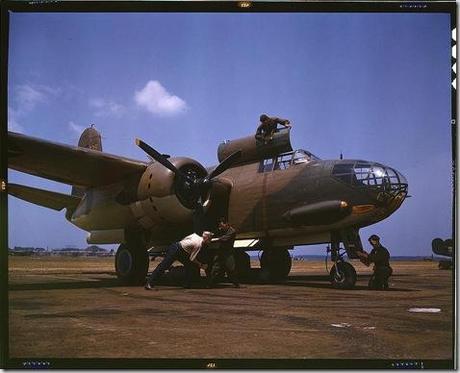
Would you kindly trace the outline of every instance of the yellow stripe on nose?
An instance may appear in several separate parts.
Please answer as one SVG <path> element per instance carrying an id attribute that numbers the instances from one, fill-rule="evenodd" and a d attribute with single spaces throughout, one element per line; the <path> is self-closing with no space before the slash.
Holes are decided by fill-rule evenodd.
<path id="1" fill-rule="evenodd" d="M 367 204 L 369 205 L 361 205 L 353 206 L 352 210 L 352 214 L 362 214 L 367 213 L 375 209 L 375 206 L 371 204 Z"/>

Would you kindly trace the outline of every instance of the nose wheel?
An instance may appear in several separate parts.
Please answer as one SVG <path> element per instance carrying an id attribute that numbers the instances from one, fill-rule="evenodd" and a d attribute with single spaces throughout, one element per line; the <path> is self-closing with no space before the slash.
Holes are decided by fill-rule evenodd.
<path id="1" fill-rule="evenodd" d="M 335 263 L 330 272 L 330 280 L 333 287 L 339 289 L 352 289 L 355 285 L 357 277 L 356 272 L 354 268 L 350 263 L 344 261 L 340 261 Z"/>
<path id="2" fill-rule="evenodd" d="M 330 250 L 331 252 L 331 258 L 333 262 L 333 265 L 329 273 L 332 286 L 337 289 L 351 289 L 355 286 L 357 278 L 356 270 L 354 268 L 351 264 L 345 261 L 343 257 L 345 253 L 343 248 L 342 250 L 337 242 L 333 242 Z"/>

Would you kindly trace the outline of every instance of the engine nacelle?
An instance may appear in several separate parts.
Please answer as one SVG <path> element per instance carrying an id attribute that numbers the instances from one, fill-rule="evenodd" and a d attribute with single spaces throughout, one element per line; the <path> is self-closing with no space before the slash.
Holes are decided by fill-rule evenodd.
<path id="1" fill-rule="evenodd" d="M 138 200 L 130 205 L 133 213 L 137 220 L 144 229 L 156 229 L 160 230 L 171 224 L 177 225 L 183 223 L 191 222 L 193 205 L 189 191 L 185 189 L 180 181 L 178 176 L 158 162 L 152 162 L 148 167 L 142 176 L 139 183 L 137 192 Z M 207 175 L 206 169 L 198 162 L 192 159 L 184 157 L 169 158 L 169 161 L 184 174 L 188 175 L 195 178 L 201 178 Z"/>

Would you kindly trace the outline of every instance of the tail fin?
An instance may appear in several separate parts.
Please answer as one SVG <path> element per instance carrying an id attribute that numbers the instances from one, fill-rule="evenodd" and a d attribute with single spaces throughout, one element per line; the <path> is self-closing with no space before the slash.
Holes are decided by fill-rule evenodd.
<path id="1" fill-rule="evenodd" d="M 102 151 L 102 147 L 101 136 L 99 132 L 95 129 L 93 123 L 92 125 L 84 130 L 80 137 L 78 144 L 79 147 L 86 148 L 94 150 Z"/>
<path id="2" fill-rule="evenodd" d="M 93 123 L 91 126 L 85 129 L 81 135 L 78 143 L 78 147 L 80 147 L 100 151 L 102 151 L 102 145 L 101 136 L 99 132 L 95 129 Z M 81 197 L 83 196 L 85 189 L 77 186 L 73 186 L 71 194 L 72 196 Z"/>

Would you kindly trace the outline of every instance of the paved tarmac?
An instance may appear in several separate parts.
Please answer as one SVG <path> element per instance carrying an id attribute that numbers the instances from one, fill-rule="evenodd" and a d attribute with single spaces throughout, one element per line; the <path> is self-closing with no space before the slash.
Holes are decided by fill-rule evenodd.
<path id="1" fill-rule="evenodd" d="M 118 285 L 113 268 L 113 258 L 9 257 L 9 309 L 10 357 L 88 358 L 218 358 L 397 359 L 452 359 L 453 310 L 452 299 L 452 271 L 437 269 L 437 262 L 409 261 L 392 263 L 394 274 L 390 281 L 391 291 L 367 291 L 370 269 L 353 260 L 359 276 L 356 289 L 345 291 L 331 288 L 326 274 L 324 261 L 295 261 L 288 282 L 277 284 L 245 284 L 243 288 L 235 289 L 227 283 L 216 289 L 183 289 L 166 283 L 149 292 L 140 287 L 126 287 Z M 436 308 L 439 312 L 408 312 L 412 308 Z"/>

